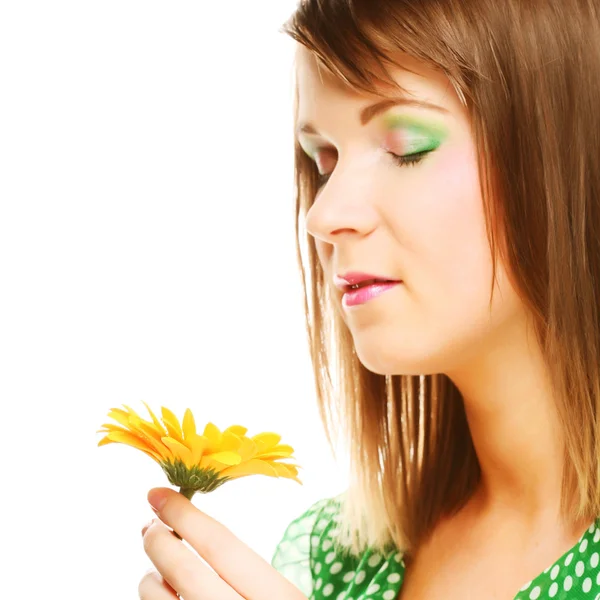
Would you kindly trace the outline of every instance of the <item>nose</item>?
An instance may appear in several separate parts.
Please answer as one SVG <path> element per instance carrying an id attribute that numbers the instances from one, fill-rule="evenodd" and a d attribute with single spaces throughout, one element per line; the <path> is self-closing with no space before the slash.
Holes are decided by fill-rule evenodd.
<path id="1" fill-rule="evenodd" d="M 338 167 L 318 194 L 306 215 L 305 225 L 308 233 L 318 240 L 332 244 L 341 242 L 347 236 L 363 237 L 367 235 L 374 230 L 377 224 L 378 216 L 373 200 L 373 190 L 369 191 L 368 186 L 360 182 L 356 176 L 353 177 L 351 172 L 346 171 L 345 176 Z"/>

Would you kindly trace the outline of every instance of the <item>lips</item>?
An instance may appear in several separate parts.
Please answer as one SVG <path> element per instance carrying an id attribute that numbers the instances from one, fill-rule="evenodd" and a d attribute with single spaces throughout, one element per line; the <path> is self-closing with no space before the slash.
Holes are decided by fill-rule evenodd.
<path id="1" fill-rule="evenodd" d="M 354 272 L 344 274 L 344 276 L 334 275 L 334 285 L 344 292 L 359 289 L 373 284 L 390 283 L 398 283 L 401 281 L 385 276 Z"/>
<path id="2" fill-rule="evenodd" d="M 351 291 L 349 290 L 359 289 L 371 285 L 379 283 L 391 283 L 391 280 L 383 279 L 370 279 L 351 285 L 345 285 L 345 291 Z"/>
<path id="3" fill-rule="evenodd" d="M 368 303 L 372 300 L 393 289 L 403 284 L 399 281 L 391 282 L 392 281 L 372 283 L 372 279 L 371 282 L 365 281 L 364 285 L 358 284 L 355 286 L 350 286 L 350 289 L 343 294 L 342 299 L 342 306 L 347 309 Z"/>

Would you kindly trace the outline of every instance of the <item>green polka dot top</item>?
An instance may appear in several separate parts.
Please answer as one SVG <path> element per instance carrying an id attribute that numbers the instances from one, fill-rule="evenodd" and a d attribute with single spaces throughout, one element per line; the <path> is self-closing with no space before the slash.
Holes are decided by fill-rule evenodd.
<path id="1" fill-rule="evenodd" d="M 271 562 L 272 566 L 298 587 L 309 600 L 397 600 L 403 581 L 405 566 L 402 555 L 392 546 L 388 552 L 378 553 L 368 550 L 359 558 L 342 551 L 336 553 L 332 540 L 337 532 L 339 501 L 337 497 L 320 500 L 290 523 L 276 549 Z M 519 590 L 514 600 L 554 599 L 559 600 L 600 600 L 600 517 L 583 534 L 576 545 Z"/>

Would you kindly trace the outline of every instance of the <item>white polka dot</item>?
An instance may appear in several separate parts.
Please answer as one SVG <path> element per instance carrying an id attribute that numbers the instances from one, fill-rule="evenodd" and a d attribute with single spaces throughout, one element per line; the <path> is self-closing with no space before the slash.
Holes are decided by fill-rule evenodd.
<path id="1" fill-rule="evenodd" d="M 402 555 L 401 552 L 397 552 L 394 556 L 394 560 L 398 563 L 400 563 Z"/>
<path id="2" fill-rule="evenodd" d="M 565 561 L 564 565 L 567 566 L 571 563 L 574 555 L 572 554 L 574 553 L 570 553 L 567 557 Z"/>
<path id="3" fill-rule="evenodd" d="M 368 560 L 368 564 L 370 567 L 374 567 L 378 565 L 381 562 L 382 558 L 379 554 L 372 554 Z"/>
<path id="4" fill-rule="evenodd" d="M 541 589 L 539 586 L 537 586 L 533 588 L 529 595 L 530 600 L 535 600 L 540 597 Z"/>
<path id="5" fill-rule="evenodd" d="M 528 589 L 530 586 L 532 582 L 532 580 L 528 582 L 521 588 L 520 587 L 520 591 L 524 591 Z"/>
<path id="6" fill-rule="evenodd" d="M 318 575 L 321 571 L 322 567 L 322 563 L 318 562 L 317 562 L 314 568 L 314 573 Z"/>
<path id="7" fill-rule="evenodd" d="M 321 531 L 326 527 L 329 522 L 327 519 L 322 519 L 316 524 L 315 529 L 317 531 Z"/>
<path id="8" fill-rule="evenodd" d="M 595 529 L 595 524 L 591 524 L 589 528 L 588 529 L 588 533 L 593 533 Z"/>
<path id="9" fill-rule="evenodd" d="M 332 528 L 329 532 L 329 536 L 333 538 L 337 538 L 339 536 L 340 530 L 336 528 Z"/>
<path id="10" fill-rule="evenodd" d="M 389 566 L 389 562 L 386 560 L 382 566 L 380 568 L 381 571 L 383 571 L 387 570 Z"/>
<path id="11" fill-rule="evenodd" d="M 564 589 L 565 591 L 569 591 L 571 589 L 573 581 L 571 576 L 567 576 L 564 581 L 563 584 Z"/>
<path id="12" fill-rule="evenodd" d="M 325 562 L 326 564 L 330 564 L 335 558 L 336 554 L 335 552 L 331 552 L 327 554 L 325 558 Z"/>
<path id="13" fill-rule="evenodd" d="M 345 573 L 343 577 L 343 581 L 346 583 L 348 583 L 354 578 L 355 572 L 356 571 L 350 571 L 346 573 Z"/>
<path id="14" fill-rule="evenodd" d="M 323 582 L 322 578 L 318 578 L 315 584 L 315 589 L 318 590 L 320 589 L 323 583 Z"/>
<path id="15" fill-rule="evenodd" d="M 376 584 L 371 584 L 368 588 L 366 594 L 368 595 L 372 595 L 379 591 L 380 587 L 380 585 L 375 583 Z"/>
<path id="16" fill-rule="evenodd" d="M 333 584 L 329 583 L 325 585 L 325 586 L 323 589 L 323 595 L 326 596 L 330 596 L 333 592 L 334 588 Z"/>
<path id="17" fill-rule="evenodd" d="M 599 553 L 597 552 L 595 552 L 592 556 L 590 560 L 590 564 L 592 568 L 596 568 L 598 566 L 599 562 Z"/>
<path id="18" fill-rule="evenodd" d="M 355 581 L 356 584 L 361 584 L 364 580 L 366 576 L 366 572 L 364 570 L 360 570 L 356 576 Z"/>
<path id="19" fill-rule="evenodd" d="M 594 543 L 598 543 L 600 540 L 600 527 L 596 529 L 593 540 Z"/>
<path id="20" fill-rule="evenodd" d="M 387 591 L 383 593 L 383 600 L 395 600 L 396 596 L 396 592 L 392 590 L 387 590 Z"/>
<path id="21" fill-rule="evenodd" d="M 584 581 L 582 588 L 585 593 L 587 593 L 591 590 L 592 582 L 592 581 L 590 577 L 587 577 Z"/>
<path id="22" fill-rule="evenodd" d="M 317 536 L 315 536 L 311 538 L 311 546 L 314 548 L 318 546 L 319 544 L 319 537 Z"/>
<path id="23" fill-rule="evenodd" d="M 581 577 L 584 571 L 584 565 L 583 561 L 579 561 L 577 562 L 575 570 L 577 577 Z"/>
<path id="24" fill-rule="evenodd" d="M 341 591 L 336 598 L 336 600 L 346 600 L 346 591 Z"/>
<path id="25" fill-rule="evenodd" d="M 395 583 L 397 583 L 400 579 L 400 575 L 397 573 L 393 573 L 387 576 L 387 581 L 392 584 Z"/>
<path id="26" fill-rule="evenodd" d="M 588 541 L 587 539 L 584 539 L 581 543 L 579 547 L 579 552 L 582 553 L 587 549 Z"/>
<path id="27" fill-rule="evenodd" d="M 338 561 L 339 562 L 336 562 L 331 566 L 330 571 L 331 574 L 335 574 L 339 573 L 342 569 L 343 565 L 344 564 Z"/>
<path id="28" fill-rule="evenodd" d="M 555 565 L 552 569 L 550 575 L 551 579 L 554 580 L 555 580 L 558 574 L 560 569 L 559 565 Z"/>
<path id="29" fill-rule="evenodd" d="M 549 597 L 551 598 L 555 597 L 558 591 L 558 585 L 555 581 L 550 587 L 549 590 Z"/>
<path id="30" fill-rule="evenodd" d="M 599 571 L 596 577 L 596 581 L 597 585 L 600 585 L 600 571 Z"/>
<path id="31" fill-rule="evenodd" d="M 322 546 L 321 546 L 323 551 L 326 552 L 333 546 L 333 542 L 329 539 L 325 539 L 327 540 L 324 540 Z"/>

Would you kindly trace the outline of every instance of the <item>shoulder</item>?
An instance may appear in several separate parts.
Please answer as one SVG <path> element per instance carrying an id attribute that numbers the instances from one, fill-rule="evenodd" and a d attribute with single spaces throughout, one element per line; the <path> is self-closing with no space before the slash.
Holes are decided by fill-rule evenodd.
<path id="1" fill-rule="evenodd" d="M 270 564 L 295 585 L 308 597 L 312 597 L 314 589 L 314 554 L 320 538 L 319 532 L 324 532 L 331 521 L 331 517 L 337 512 L 335 498 L 324 498 L 315 502 L 288 524 L 276 548 Z"/>
<path id="2" fill-rule="evenodd" d="M 273 556 L 272 564 L 278 569 L 287 563 L 304 560 L 309 561 L 314 554 L 314 550 L 323 534 L 331 526 L 333 517 L 338 511 L 338 505 L 334 498 L 323 498 L 314 503 L 291 521 L 287 526 Z"/>
<path id="3" fill-rule="evenodd" d="M 374 600 L 392 600 L 396 598 L 402 582 L 404 571 L 404 566 L 401 553 L 393 548 L 384 553 L 368 550 L 358 557 L 336 543 L 339 532 L 341 500 L 340 495 L 317 501 L 290 523 L 283 538 L 289 542 L 283 546 L 282 552 L 288 554 L 286 560 L 295 560 L 299 558 L 298 550 L 300 547 L 305 567 L 304 573 L 305 585 L 299 586 L 311 600 L 336 599 L 341 593 L 346 598 L 354 598 L 368 593 Z M 282 553 L 273 565 L 279 564 L 284 557 Z M 290 551 L 296 558 L 290 556 Z"/>

